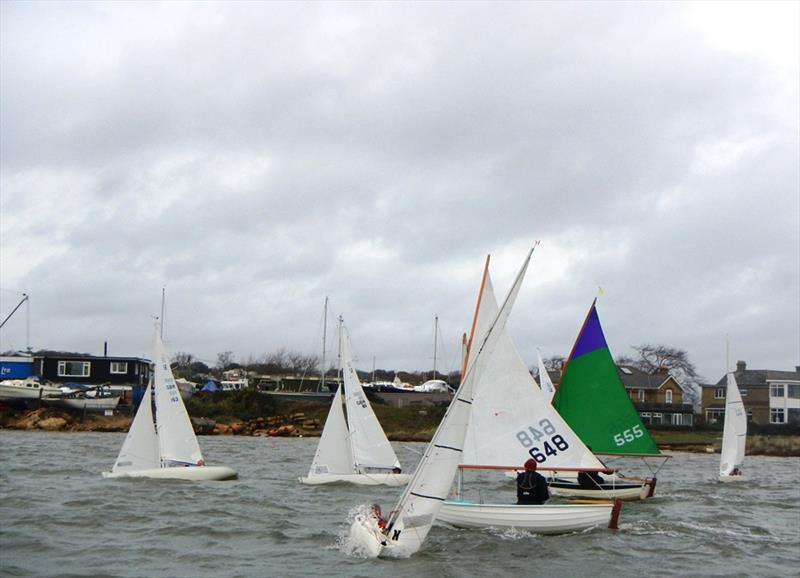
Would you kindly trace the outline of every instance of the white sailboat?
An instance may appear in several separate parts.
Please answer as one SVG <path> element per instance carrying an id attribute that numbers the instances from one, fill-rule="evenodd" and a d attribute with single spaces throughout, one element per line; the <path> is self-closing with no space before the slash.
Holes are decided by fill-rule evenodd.
<path id="1" fill-rule="evenodd" d="M 541 355 L 541 351 L 537 347 L 537 359 L 539 375 L 539 383 L 541 391 L 545 394 L 548 403 L 552 403 L 552 399 L 556 391 L 545 365 Z"/>
<path id="2" fill-rule="evenodd" d="M 237 473 L 227 466 L 206 466 L 190 420 L 175 382 L 160 334 L 160 322 L 155 326 L 154 369 L 152 381 L 156 410 L 156 426 L 153 425 L 151 386 L 147 387 L 139 408 L 111 472 L 103 472 L 103 478 L 151 478 L 193 480 L 219 480 L 236 479 Z"/>
<path id="3" fill-rule="evenodd" d="M 412 478 L 387 521 L 386 529 L 382 532 L 377 529 L 377 521 L 371 516 L 357 515 L 350 528 L 350 540 L 359 544 L 362 553 L 369 556 L 409 557 L 420 549 L 450 491 L 461 458 L 464 441 L 470 418 L 473 397 L 484 368 L 484 360 L 489 357 L 505 324 L 517 295 L 533 250 L 528 255 L 502 307 L 477 342 L 479 346 L 467 367 L 461 385 L 457 391 L 431 441 L 428 445 Z"/>
<path id="4" fill-rule="evenodd" d="M 471 421 L 466 435 L 461 472 L 466 469 L 515 471 L 529 458 L 535 458 L 541 471 L 575 471 L 582 469 L 598 472 L 606 469 L 550 405 L 547 394 L 538 387 L 506 331 L 501 330 L 473 398 Z M 600 525 L 615 527 L 620 507 L 611 501 L 592 504 L 542 505 L 495 504 L 473 503 L 464 499 L 460 477 L 456 499 L 445 501 L 438 519 L 459 527 L 527 528 L 538 533 L 556 533 L 582 530 Z M 484 311 L 482 319 L 498 310 L 490 277 L 487 272 L 479 305 Z"/>
<path id="5" fill-rule="evenodd" d="M 400 463 L 370 405 L 355 370 L 349 337 L 344 327 L 340 323 L 340 343 L 343 377 L 343 384 L 336 390 L 315 456 L 307 476 L 299 479 L 302 484 L 314 485 L 341 482 L 362 485 L 380 485 L 403 486 L 411 479 L 411 475 L 400 473 Z M 347 410 L 346 420 L 342 406 L 343 397 Z"/>
<path id="6" fill-rule="evenodd" d="M 729 371 L 727 378 L 725 416 L 721 452 L 719 476 L 719 482 L 730 482 L 746 480 L 746 477 L 741 474 L 745 453 L 747 430 L 747 418 L 740 392 L 733 373 Z"/>

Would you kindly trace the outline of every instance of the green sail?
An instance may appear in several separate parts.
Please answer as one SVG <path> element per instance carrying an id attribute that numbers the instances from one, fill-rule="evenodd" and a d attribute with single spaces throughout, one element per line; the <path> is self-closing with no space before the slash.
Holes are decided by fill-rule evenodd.
<path id="1" fill-rule="evenodd" d="M 553 405 L 585 444 L 595 453 L 648 454 L 659 454 L 659 449 L 641 420 L 619 377 L 617 368 L 605 341 L 594 302 L 568 360 L 562 381 L 553 400 Z"/>

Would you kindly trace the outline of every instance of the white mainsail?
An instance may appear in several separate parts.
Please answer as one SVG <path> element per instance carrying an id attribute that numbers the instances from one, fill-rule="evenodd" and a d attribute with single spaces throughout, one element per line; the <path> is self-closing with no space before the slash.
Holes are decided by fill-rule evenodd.
<path id="1" fill-rule="evenodd" d="M 499 333 L 496 346 L 492 350 L 473 399 L 472 414 L 464 445 L 463 464 L 490 466 L 522 466 L 527 459 L 534 457 L 542 467 L 599 468 L 604 467 L 560 416 L 550 403 L 547 394 L 540 389 L 519 354 L 507 331 L 503 329 Z M 498 306 L 489 281 L 481 306 L 485 311 L 496 311 Z"/>
<path id="2" fill-rule="evenodd" d="M 113 473 L 159 468 L 159 453 L 158 442 L 153 421 L 151 388 L 149 384 L 146 388 L 138 409 L 116 461 L 112 469 Z"/>
<path id="3" fill-rule="evenodd" d="M 747 427 L 747 416 L 735 378 L 732 372 L 727 373 L 726 404 L 720 463 L 720 476 L 728 476 L 736 469 L 741 470 L 745 454 Z"/>
<path id="4" fill-rule="evenodd" d="M 184 465 L 189 464 L 194 465 L 203 463 L 203 457 L 189 417 L 175 382 L 160 334 L 160 323 L 156 323 L 154 354 L 154 383 L 156 403 L 156 421 L 162 466 Z"/>
<path id="5" fill-rule="evenodd" d="M 541 355 L 541 351 L 537 348 L 537 354 L 539 377 L 539 383 L 541 391 L 545 394 L 548 403 L 552 403 L 552 399 L 556 391 L 553 383 L 545 366 Z"/>
<path id="6" fill-rule="evenodd" d="M 469 363 L 463 380 L 444 417 L 422 457 L 415 473 L 392 513 L 387 526 L 386 543 L 380 551 L 380 555 L 396 557 L 407 557 L 419 550 L 448 494 L 461 458 L 465 435 L 469 423 L 473 395 L 484 368 L 484 360 L 490 355 L 505 324 L 519 290 L 532 254 L 533 248 L 528 255 L 502 307 L 487 330 L 477 342 L 480 346 L 468 354 Z"/>
<path id="7" fill-rule="evenodd" d="M 356 473 L 366 473 L 369 468 L 389 469 L 401 467 L 398 459 L 373 411 L 371 406 L 364 393 L 353 364 L 353 359 L 349 336 L 346 330 L 342 325 L 340 336 L 343 378 L 347 411 L 347 422 L 349 431 L 353 462 Z"/>
<path id="8" fill-rule="evenodd" d="M 353 474 L 353 459 L 348 438 L 347 424 L 345 420 L 342 402 L 342 392 L 343 388 L 340 384 L 335 393 L 320 439 L 315 456 L 309 471 L 309 476 L 332 474 Z"/>

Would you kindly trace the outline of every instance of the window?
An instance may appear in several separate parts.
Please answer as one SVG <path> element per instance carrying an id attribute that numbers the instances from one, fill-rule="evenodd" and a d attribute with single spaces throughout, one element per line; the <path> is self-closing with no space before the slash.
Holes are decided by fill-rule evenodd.
<path id="1" fill-rule="evenodd" d="M 658 425 L 662 423 L 662 414 L 660 413 L 653 413 L 653 418 L 652 423 L 656 425 Z"/>
<path id="2" fill-rule="evenodd" d="M 746 397 L 748 394 L 748 390 L 745 388 L 739 388 L 741 398 L 742 397 Z"/>
<path id="3" fill-rule="evenodd" d="M 668 404 L 672 404 L 673 402 L 673 391 L 671 390 L 666 390 L 665 395 L 665 403 Z M 676 424 L 679 425 L 681 424 Z"/>
<path id="4" fill-rule="evenodd" d="M 800 423 L 800 409 L 792 408 L 787 409 L 787 422 L 791 424 L 796 424 Z"/>
<path id="5" fill-rule="evenodd" d="M 706 421 L 710 423 L 715 423 L 719 421 L 724 419 L 724 415 L 725 411 L 724 409 L 706 409 Z"/>
<path id="6" fill-rule="evenodd" d="M 58 377 L 88 377 L 90 374 L 90 362 L 80 361 L 58 361 Z"/>
<path id="7" fill-rule="evenodd" d="M 645 391 L 641 389 L 639 389 L 638 392 L 638 401 L 643 402 L 645 401 Z"/>
<path id="8" fill-rule="evenodd" d="M 642 422 L 646 424 L 651 424 L 651 413 L 649 412 L 643 412 L 639 415 L 641 415 Z"/>
<path id="9" fill-rule="evenodd" d="M 128 372 L 127 362 L 112 361 L 110 371 L 111 374 L 127 374 Z"/>
<path id="10" fill-rule="evenodd" d="M 800 398 L 800 384 L 787 384 L 787 396 L 790 398 L 796 399 Z"/>
<path id="11" fill-rule="evenodd" d="M 784 397 L 784 384 L 770 384 L 770 397 Z M 779 422 L 782 423 L 784 422 Z"/>
<path id="12" fill-rule="evenodd" d="M 774 408 L 770 410 L 770 423 L 775 424 L 785 424 L 785 416 L 784 409 Z"/>
<path id="13" fill-rule="evenodd" d="M 683 415 L 681 414 L 671 414 L 671 425 L 682 425 L 683 423 Z"/>
<path id="14" fill-rule="evenodd" d="M 725 388 L 716 388 L 714 392 L 714 398 L 717 399 L 725 399 Z"/>

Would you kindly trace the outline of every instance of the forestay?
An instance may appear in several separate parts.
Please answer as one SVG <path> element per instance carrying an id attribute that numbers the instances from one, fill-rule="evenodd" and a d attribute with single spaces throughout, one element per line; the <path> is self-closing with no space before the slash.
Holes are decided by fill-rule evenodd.
<path id="1" fill-rule="evenodd" d="M 112 473 L 117 473 L 157 468 L 160 466 L 158 442 L 153 421 L 151 386 L 148 383 L 138 409 L 116 461 L 112 469 Z"/>
<path id="2" fill-rule="evenodd" d="M 720 476 L 728 476 L 736 469 L 741 470 L 745 454 L 747 427 L 747 416 L 735 378 L 732 372 L 727 373 L 726 404 L 720 463 Z"/>
<path id="3" fill-rule="evenodd" d="M 444 417 L 422 457 L 415 473 L 388 520 L 386 542 L 381 552 L 383 556 L 407 557 L 419 550 L 448 494 L 461 459 L 464 440 L 470 417 L 472 401 L 476 386 L 484 369 L 484 360 L 488 359 L 503 329 L 517 295 L 531 257 L 533 249 L 528 255 L 503 305 L 486 332 L 477 342 L 479 346 L 472 355 L 468 353 L 469 363 L 463 380 Z"/>
<path id="4" fill-rule="evenodd" d="M 346 330 L 342 325 L 340 335 L 345 402 L 347 409 L 347 423 L 349 428 L 353 462 L 357 473 L 367 473 L 372 469 L 385 469 L 399 468 L 400 464 L 392 448 L 365 395 L 355 370 L 349 336 Z"/>
<path id="5" fill-rule="evenodd" d="M 350 446 L 342 402 L 342 394 L 343 388 L 340 384 L 333 398 L 332 402 L 308 476 L 332 474 L 353 474 L 353 458 Z"/>
<path id="6" fill-rule="evenodd" d="M 160 323 L 156 323 L 154 355 L 154 384 L 157 410 L 156 417 L 157 429 L 162 465 L 164 467 L 201 464 L 203 459 L 191 422 L 175 382 L 160 334 Z"/>

